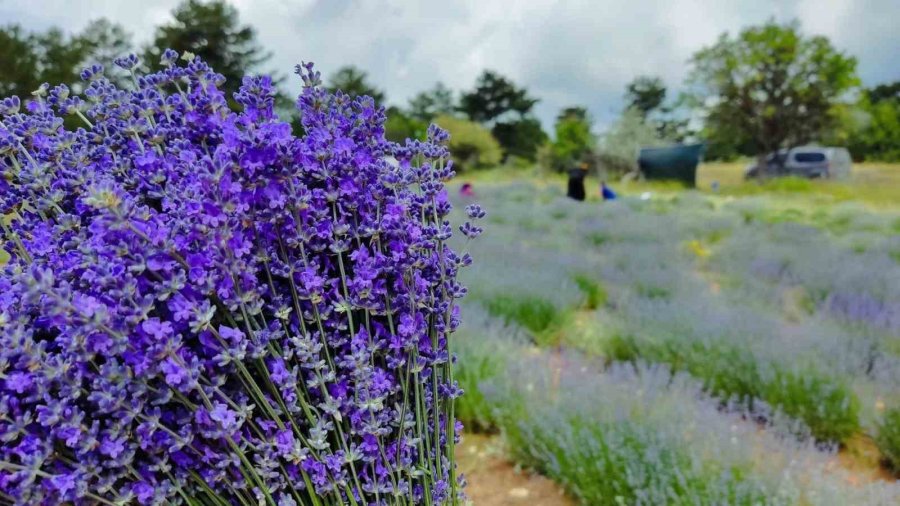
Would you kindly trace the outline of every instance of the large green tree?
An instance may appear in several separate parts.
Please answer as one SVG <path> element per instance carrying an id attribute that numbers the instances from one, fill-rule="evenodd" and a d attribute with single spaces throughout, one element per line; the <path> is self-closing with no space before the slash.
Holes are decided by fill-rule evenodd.
<path id="1" fill-rule="evenodd" d="M 122 75 L 114 64 L 115 59 L 129 54 L 133 48 L 131 34 L 121 26 L 104 18 L 100 18 L 89 23 L 77 37 L 78 43 L 83 45 L 84 60 L 81 66 L 85 66 L 95 63 L 101 63 L 107 70 L 107 74 L 112 78 Z"/>
<path id="2" fill-rule="evenodd" d="M 12 25 L 0 29 L 0 97 L 15 95 L 26 97 L 42 83 L 41 79 L 44 69 L 36 50 L 37 41 L 35 35 L 26 32 L 20 26 Z"/>
<path id="3" fill-rule="evenodd" d="M 673 138 L 665 137 L 666 133 L 660 130 L 657 125 L 647 121 L 640 110 L 628 107 L 614 123 L 607 128 L 600 137 L 596 150 L 597 160 L 602 170 L 608 175 L 638 174 L 637 155 L 641 148 L 664 146 L 673 142 Z"/>
<path id="4" fill-rule="evenodd" d="M 518 86 L 507 78 L 494 71 L 486 70 L 477 79 L 474 89 L 461 95 L 460 110 L 472 120 L 481 123 L 491 123 L 511 113 L 521 118 L 529 113 L 538 100 L 529 96 L 526 89 Z"/>
<path id="5" fill-rule="evenodd" d="M 639 76 L 626 85 L 626 92 L 625 96 L 628 107 L 639 111 L 645 118 L 652 112 L 660 108 L 663 104 L 666 98 L 667 90 L 663 82 L 659 77 L 649 76 Z"/>
<path id="6" fill-rule="evenodd" d="M 425 122 L 431 121 L 435 117 L 439 115 L 452 115 L 457 108 L 453 91 L 448 88 L 442 83 L 438 82 L 433 88 L 419 93 L 409 100 L 409 115 L 413 118 Z"/>
<path id="7" fill-rule="evenodd" d="M 503 148 L 504 155 L 520 158 L 530 162 L 535 161 L 538 149 L 548 141 L 548 136 L 542 127 L 540 121 L 533 117 L 529 116 L 509 121 L 497 122 L 490 131 Z"/>
<path id="8" fill-rule="evenodd" d="M 98 62 L 106 66 L 111 77 L 115 75 L 112 62 L 115 57 L 127 55 L 131 48 L 130 35 L 121 26 L 104 19 L 99 19 L 89 23 L 81 33 L 68 34 L 55 27 L 42 32 L 30 32 L 15 24 L 0 28 L 0 96 L 16 95 L 25 99 L 43 83 L 64 84 L 77 88 L 80 84 L 79 72 L 88 64 Z"/>
<path id="9" fill-rule="evenodd" d="M 477 79 L 474 89 L 462 94 L 459 109 L 473 121 L 489 126 L 494 136 L 500 143 L 506 155 L 519 157 L 531 161 L 535 160 L 538 148 L 549 138 L 542 129 L 539 121 L 532 116 L 531 112 L 538 99 L 531 97 L 526 89 L 518 86 L 509 79 L 493 71 L 486 70 Z"/>
<path id="10" fill-rule="evenodd" d="M 596 139 L 591 131 L 592 121 L 585 107 L 574 106 L 563 109 L 557 117 L 554 127 L 554 139 L 542 153 L 541 159 L 543 164 L 556 171 L 563 171 L 571 168 L 576 162 L 585 161 L 593 151 L 596 145 Z"/>
<path id="11" fill-rule="evenodd" d="M 385 93 L 369 82 L 368 75 L 365 71 L 352 65 L 348 65 L 341 68 L 331 75 L 328 81 L 328 89 L 333 92 L 340 90 L 352 97 L 363 96 L 369 96 L 373 98 L 378 105 L 383 105 L 386 98 Z"/>
<path id="12" fill-rule="evenodd" d="M 848 146 L 856 160 L 872 160 L 896 162 L 900 160 L 900 81 L 880 85 L 864 90 L 857 105 L 848 137 Z"/>
<path id="13" fill-rule="evenodd" d="M 745 29 L 736 36 L 722 34 L 716 43 L 697 52 L 690 61 L 692 68 L 688 82 L 695 101 L 705 112 L 706 128 L 715 143 L 717 133 L 730 137 L 729 142 L 750 150 L 761 161 L 769 152 L 817 140 L 835 123 L 832 110 L 859 81 L 856 75 L 856 59 L 836 50 L 825 36 L 804 36 L 796 22 L 781 24 L 774 21 Z"/>
<path id="14" fill-rule="evenodd" d="M 891 83 L 881 84 L 865 90 L 865 95 L 871 103 L 878 103 L 885 100 L 895 100 L 900 101 L 900 81 L 896 81 Z"/>
<path id="15" fill-rule="evenodd" d="M 227 79 L 223 89 L 228 97 L 240 87 L 243 76 L 257 69 L 272 56 L 260 46 L 257 40 L 256 31 L 250 26 L 241 23 L 237 9 L 223 0 L 215 0 L 207 2 L 197 0 L 186 0 L 174 9 L 171 21 L 158 27 L 151 43 L 145 50 L 146 62 L 153 66 L 158 64 L 162 51 L 168 48 L 181 52 L 190 52 L 198 56 Z"/>

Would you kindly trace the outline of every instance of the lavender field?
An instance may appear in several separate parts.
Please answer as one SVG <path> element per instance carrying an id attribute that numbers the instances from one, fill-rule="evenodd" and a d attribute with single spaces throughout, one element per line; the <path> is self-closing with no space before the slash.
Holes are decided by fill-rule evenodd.
<path id="1" fill-rule="evenodd" d="M 897 0 L 798 2 L 468 1 L 464 2 L 240 0 L 37 0 L 0 4 L 0 506 L 900 506 L 900 84 Z"/>
<path id="2" fill-rule="evenodd" d="M 456 410 L 469 430 L 500 433 L 511 460 L 552 478 L 582 504 L 898 504 L 900 485 L 892 474 L 900 467 L 900 215 L 889 207 L 872 208 L 861 202 L 834 200 L 826 207 L 803 196 L 768 193 L 732 197 L 686 190 L 627 195 L 617 201 L 577 203 L 566 198 L 556 185 L 536 182 L 481 184 L 475 197 L 487 212 L 484 234 L 470 250 L 476 262 L 462 277 L 470 290 L 463 309 L 466 317 L 456 347 L 460 357 L 456 374 L 466 392 Z"/>

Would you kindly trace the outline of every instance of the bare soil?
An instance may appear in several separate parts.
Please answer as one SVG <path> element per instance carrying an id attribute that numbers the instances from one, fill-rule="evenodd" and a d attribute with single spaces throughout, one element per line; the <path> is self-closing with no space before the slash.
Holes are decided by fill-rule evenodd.
<path id="1" fill-rule="evenodd" d="M 836 465 L 848 473 L 846 479 L 850 484 L 859 486 L 878 481 L 892 482 L 897 479 L 881 464 L 881 454 L 874 441 L 869 436 L 860 433 L 852 437 L 840 451 L 836 459 Z"/>
<path id="2" fill-rule="evenodd" d="M 474 506 L 573 506 L 577 503 L 565 495 L 561 487 L 547 478 L 525 470 L 521 470 L 505 458 L 499 437 L 476 434 L 464 434 L 463 443 L 457 448 L 457 459 L 461 470 L 464 474 L 468 483 L 466 493 Z"/>

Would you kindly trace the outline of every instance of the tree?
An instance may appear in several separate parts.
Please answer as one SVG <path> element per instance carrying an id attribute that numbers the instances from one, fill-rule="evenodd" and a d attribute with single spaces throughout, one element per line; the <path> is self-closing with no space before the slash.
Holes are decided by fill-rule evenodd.
<path id="1" fill-rule="evenodd" d="M 529 96 L 526 88 L 519 88 L 510 80 L 492 71 L 484 71 L 478 79 L 473 90 L 462 94 L 459 109 L 472 120 L 492 127 L 492 133 L 502 146 L 507 156 L 516 156 L 531 161 L 535 160 L 538 148 L 547 140 L 547 135 L 542 129 L 539 121 L 530 116 L 530 112 L 538 100 Z"/>
<path id="2" fill-rule="evenodd" d="M 856 160 L 875 160 L 891 162 L 900 161 L 900 81 L 881 85 L 863 91 L 855 110 L 856 114 L 851 116 L 847 141 L 848 147 Z"/>
<path id="3" fill-rule="evenodd" d="M 256 32 L 251 26 L 241 24 L 236 8 L 222 0 L 215 0 L 208 2 L 197 0 L 184 0 L 173 12 L 173 20 L 157 28 L 152 43 L 145 49 L 145 60 L 147 64 L 154 66 L 158 64 L 162 51 L 168 48 L 181 52 L 188 51 L 201 58 L 219 73 L 227 79 L 223 90 L 229 98 L 239 89 L 243 76 L 256 69 L 270 58 L 271 54 L 263 50 L 256 40 Z"/>
<path id="4" fill-rule="evenodd" d="M 525 117 L 520 119 L 504 122 L 497 122 L 490 131 L 501 145 L 506 156 L 514 156 L 531 162 L 535 161 L 538 149 L 548 140 L 547 134 L 543 131 L 540 121 L 532 117 Z"/>
<path id="5" fill-rule="evenodd" d="M 780 24 L 770 21 L 762 26 L 747 28 L 735 37 L 723 33 L 716 43 L 697 52 L 690 61 L 693 68 L 688 80 L 697 103 L 704 109 L 707 129 L 721 130 L 741 137 L 734 142 L 748 146 L 757 157 L 764 171 L 766 155 L 781 148 L 787 148 L 815 140 L 830 127 L 834 119 L 830 111 L 859 82 L 856 76 L 856 60 L 836 50 L 824 36 L 807 37 L 800 34 L 798 23 Z"/>
<path id="6" fill-rule="evenodd" d="M 667 90 L 663 82 L 659 77 L 647 76 L 639 76 L 626 85 L 625 99 L 627 104 L 626 109 L 638 112 L 647 124 L 655 127 L 658 131 L 658 137 L 680 142 L 693 134 L 689 130 L 689 118 L 677 113 L 684 101 L 680 98 L 672 104 L 666 104 Z"/>
<path id="7" fill-rule="evenodd" d="M 0 29 L 0 98 L 14 95 L 25 98 L 41 84 L 41 64 L 37 52 L 35 36 L 27 33 L 19 25 L 12 25 Z"/>
<path id="8" fill-rule="evenodd" d="M 495 72 L 486 70 L 479 77 L 473 90 L 462 94 L 460 105 L 460 111 L 467 115 L 471 120 L 481 123 L 491 123 L 512 112 L 521 118 L 529 113 L 538 100 L 533 98 L 529 97 L 526 89 L 517 87 L 513 82 Z"/>
<path id="9" fill-rule="evenodd" d="M 671 139 L 663 137 L 657 126 L 645 120 L 641 110 L 634 108 L 627 108 L 621 116 L 601 137 L 597 151 L 598 162 L 606 172 L 614 174 L 636 173 L 638 169 L 637 162 L 638 153 L 640 148 L 661 146 L 671 143 Z"/>
<path id="10" fill-rule="evenodd" d="M 101 63 L 106 70 L 106 76 L 113 80 L 117 79 L 118 69 L 114 64 L 115 59 L 129 54 L 132 50 L 131 34 L 121 26 L 104 18 L 100 18 L 89 23 L 76 39 L 78 44 L 81 44 L 85 59 L 80 63 L 80 67 L 85 67 L 94 63 Z"/>
<path id="11" fill-rule="evenodd" d="M 451 115 L 456 109 L 455 98 L 452 90 L 451 90 L 441 83 L 437 82 L 432 89 L 421 92 L 409 100 L 409 113 L 411 117 L 424 122 L 431 121 L 435 116 L 442 115 Z"/>
<path id="12" fill-rule="evenodd" d="M 875 104 L 885 100 L 900 100 L 900 81 L 896 81 L 892 83 L 883 84 L 864 90 L 864 94 L 868 99 L 870 103 Z"/>
<path id="13" fill-rule="evenodd" d="M 569 107 L 563 108 L 557 117 L 557 124 L 566 120 L 579 120 L 587 123 L 589 127 L 592 123 L 587 110 L 585 107 L 577 106 L 573 106 Z"/>
<path id="14" fill-rule="evenodd" d="M 625 97 L 629 108 L 633 108 L 638 111 L 646 118 L 651 112 L 660 108 L 665 100 L 667 91 L 665 86 L 659 77 L 641 76 L 636 78 L 627 85 Z"/>
<path id="15" fill-rule="evenodd" d="M 406 114 L 399 108 L 393 106 L 388 108 L 386 112 L 387 116 L 384 127 L 385 131 L 385 137 L 389 140 L 395 142 L 402 143 L 407 139 L 417 139 L 424 140 L 428 124 Z"/>
<path id="16" fill-rule="evenodd" d="M 120 26 L 102 18 L 89 23 L 83 32 L 68 36 L 58 28 L 52 28 L 44 32 L 27 32 L 16 24 L 0 29 L 0 96 L 16 95 L 22 98 L 30 98 L 31 93 L 43 83 L 62 83 L 77 89 L 81 84 L 80 72 L 86 65 L 96 62 L 102 63 L 112 73 L 112 60 L 116 57 L 126 55 L 130 49 L 130 35 Z"/>
<path id="17" fill-rule="evenodd" d="M 592 152 L 596 144 L 596 139 L 591 132 L 592 122 L 585 107 L 569 107 L 562 110 L 558 116 L 554 127 L 555 138 L 546 149 L 546 153 L 542 157 L 542 163 L 552 169 L 558 171 L 563 171 L 572 167 L 574 163 L 585 160 Z"/>
<path id="18" fill-rule="evenodd" d="M 334 73 L 329 79 L 328 90 L 332 92 L 339 90 L 353 97 L 362 96 L 368 96 L 373 98 L 377 104 L 382 105 L 386 98 L 384 92 L 378 89 L 373 85 L 368 82 L 368 76 L 366 72 L 354 66 L 344 66 Z"/>

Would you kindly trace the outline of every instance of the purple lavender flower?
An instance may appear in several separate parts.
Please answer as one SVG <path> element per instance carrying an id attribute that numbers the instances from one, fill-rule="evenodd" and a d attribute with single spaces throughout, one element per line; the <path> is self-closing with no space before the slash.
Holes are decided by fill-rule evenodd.
<path id="1" fill-rule="evenodd" d="M 454 418 L 452 398 L 461 392 L 452 378 L 450 337 L 459 325 L 457 299 L 466 292 L 455 276 L 468 262 L 448 248 L 450 205 L 442 183 L 453 175 L 443 130 L 431 127 L 427 140 L 396 145 L 383 139 L 385 112 L 370 99 L 325 92 L 312 65 L 297 66 L 305 87 L 297 102 L 306 134 L 296 138 L 274 112 L 275 89 L 269 77 L 247 77 L 234 99 L 243 110 L 232 112 L 220 88 L 224 78 L 191 55 L 178 67 L 176 52 L 166 50 L 160 72 L 138 76 L 139 59 L 131 55 L 114 62 L 134 75 L 134 87 L 123 90 L 105 78 L 99 64 L 83 70 L 84 95 L 72 96 L 68 88 L 43 86 L 22 111 L 17 97 L 0 101 L 0 243 L 11 258 L 0 272 L 0 504 L 101 504 L 456 504 L 461 495 L 452 454 L 460 429 Z M 67 131 L 63 118 L 76 115 L 84 126 Z M 481 229 L 467 223 L 465 235 L 476 236 Z M 484 214 L 473 207 L 472 220 Z"/>

